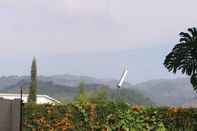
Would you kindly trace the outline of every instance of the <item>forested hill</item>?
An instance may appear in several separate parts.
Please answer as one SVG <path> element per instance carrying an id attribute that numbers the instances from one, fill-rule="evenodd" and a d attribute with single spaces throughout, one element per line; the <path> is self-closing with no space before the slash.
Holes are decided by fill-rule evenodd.
<path id="1" fill-rule="evenodd" d="M 63 102 L 68 102 L 72 101 L 74 97 L 78 94 L 78 90 L 77 86 L 70 86 L 57 84 L 51 81 L 43 81 L 39 80 L 38 83 L 38 89 L 37 89 L 39 94 L 45 94 L 53 97 Z M 120 99 L 131 104 L 146 105 L 153 105 L 154 103 L 147 97 L 146 97 L 136 89 L 134 89 L 124 88 L 120 90 Z M 83 85 L 84 86 L 88 96 L 95 92 L 104 87 L 105 90 L 109 99 L 110 100 L 114 100 L 119 99 L 118 93 L 116 88 L 111 88 L 106 85 L 100 84 L 96 84 L 91 83 Z M 28 93 L 30 82 L 29 80 L 20 80 L 18 83 L 14 84 L 0 90 L 0 92 L 9 93 L 16 93 L 20 91 L 20 87 L 23 87 L 24 93 Z"/>
<path id="2" fill-rule="evenodd" d="M 116 88 L 116 85 L 118 81 L 113 79 L 100 79 L 92 77 L 86 76 L 67 75 L 66 75 L 55 75 L 51 76 L 38 76 L 38 78 L 40 81 L 49 82 L 53 82 L 54 84 L 61 85 L 65 85 L 75 87 L 79 84 L 80 81 L 82 81 L 87 84 L 103 84 L 113 88 Z M 8 77 L 3 76 L 5 77 L 0 77 L 0 89 L 6 88 L 12 85 L 16 84 L 20 81 L 25 80 L 29 81 L 30 80 L 30 76 L 6 76 Z M 131 84 L 127 82 L 123 84 L 125 85 L 123 86 L 127 87 L 131 87 Z"/>
<path id="3" fill-rule="evenodd" d="M 124 87 L 129 89 L 124 89 L 124 90 L 121 96 L 126 98 L 131 103 L 148 103 L 152 101 L 158 105 L 172 105 L 179 106 L 184 104 L 191 100 L 196 99 L 197 94 L 193 90 L 189 79 L 185 78 L 181 78 L 177 79 L 161 79 L 144 82 L 134 85 L 129 84 L 128 82 L 124 84 Z M 117 80 L 101 79 L 86 76 L 64 75 L 57 75 L 53 76 L 38 76 L 39 82 L 39 87 L 38 91 L 42 94 L 47 94 L 56 98 L 64 100 L 71 100 L 75 96 L 77 92 L 77 88 L 76 88 L 80 81 L 84 81 L 86 85 L 87 92 L 93 91 L 100 87 L 100 86 L 105 85 L 109 87 L 108 90 L 111 96 L 117 92 L 116 89 Z M 0 77 L 0 88 L 1 92 L 15 92 L 21 85 L 25 85 L 27 89 L 30 79 L 26 76 L 11 76 L 7 77 Z"/>

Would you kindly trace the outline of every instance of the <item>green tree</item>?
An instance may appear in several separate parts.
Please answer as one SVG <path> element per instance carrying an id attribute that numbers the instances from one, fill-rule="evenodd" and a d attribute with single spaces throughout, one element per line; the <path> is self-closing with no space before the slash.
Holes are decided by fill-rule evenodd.
<path id="1" fill-rule="evenodd" d="M 171 72 L 175 73 L 178 71 L 176 70 L 181 70 L 182 73 L 187 75 L 190 76 L 190 80 L 192 85 L 193 85 L 194 90 L 196 90 L 197 92 L 197 29 L 193 27 L 188 29 L 188 33 L 183 32 L 179 33 L 180 38 L 179 42 L 166 57 L 164 62 L 164 66 Z"/>
<path id="2" fill-rule="evenodd" d="M 101 103 L 101 104 L 106 102 L 109 101 L 109 95 L 107 89 L 108 87 L 104 85 L 102 86 L 94 91 L 94 92 L 91 93 L 89 97 L 90 101 L 97 103 Z"/>
<path id="3" fill-rule="evenodd" d="M 85 90 L 85 86 L 84 82 L 81 81 L 78 86 L 78 93 L 76 97 L 74 99 L 76 102 L 80 104 L 84 104 L 88 102 L 88 95 L 87 95 Z"/>
<path id="4" fill-rule="evenodd" d="M 29 91 L 28 102 L 32 103 L 36 103 L 37 88 L 37 71 L 36 60 L 34 56 L 32 63 L 31 70 L 31 82 Z"/>

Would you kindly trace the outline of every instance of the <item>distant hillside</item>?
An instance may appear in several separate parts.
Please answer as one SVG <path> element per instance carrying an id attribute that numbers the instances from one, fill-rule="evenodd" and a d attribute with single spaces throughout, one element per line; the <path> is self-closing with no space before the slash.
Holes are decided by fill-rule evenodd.
<path id="1" fill-rule="evenodd" d="M 86 83 L 87 84 L 103 84 L 113 88 L 116 88 L 117 80 L 109 79 L 99 79 L 92 77 L 85 76 L 67 75 L 55 75 L 51 76 L 38 76 L 38 79 L 41 81 L 47 82 L 49 81 L 55 83 L 53 84 L 62 85 L 73 86 L 71 87 L 77 86 L 80 81 L 82 81 Z M 30 80 L 30 77 L 28 76 L 9 76 L 7 77 L 3 76 L 5 77 L 0 77 L 0 89 L 6 88 L 10 86 L 18 83 L 19 81 L 24 80 Z M 124 87 L 131 87 L 131 84 L 127 82 L 125 84 L 124 82 Z"/>
<path id="2" fill-rule="evenodd" d="M 180 106 L 182 105 L 189 100 L 193 99 L 197 95 L 193 90 L 191 83 L 190 85 L 190 80 L 186 78 L 181 78 L 179 79 L 173 79 L 171 80 L 169 79 L 153 80 L 141 83 L 138 84 L 133 86 L 133 88 L 136 88 L 143 92 L 144 94 L 153 100 L 153 102 L 157 103 L 161 105 L 176 105 Z"/>
<path id="3" fill-rule="evenodd" d="M 3 76 L 1 77 L 0 78 L 0 89 L 6 88 L 12 85 L 16 84 L 20 81 L 24 79 L 26 79 L 26 77 L 22 76 L 18 77 L 20 76 L 9 76 L 7 77 Z"/>
<path id="4" fill-rule="evenodd" d="M 75 86 L 59 85 L 55 83 L 52 81 L 43 81 L 39 80 L 38 83 L 38 93 L 41 94 L 46 94 L 55 98 L 59 100 L 64 102 L 68 102 L 72 100 L 77 94 L 78 92 L 78 88 Z M 121 99 L 131 104 L 148 105 L 153 105 L 153 103 L 150 99 L 146 97 L 138 91 L 134 89 L 124 88 L 120 91 L 121 97 Z M 28 93 L 28 88 L 30 84 L 30 80 L 22 80 L 15 84 L 0 90 L 0 92 L 9 93 L 16 93 L 20 91 L 20 87 L 23 87 L 24 93 Z M 85 90 L 89 93 L 94 91 L 102 87 L 104 85 L 102 84 L 85 84 Z M 117 90 L 114 88 L 106 88 L 109 98 L 113 100 L 114 99 L 118 99 Z"/>
<path id="5" fill-rule="evenodd" d="M 177 79 L 163 79 L 153 80 L 141 83 L 134 85 L 129 84 L 131 83 L 126 83 L 122 86 L 124 86 L 127 93 L 125 94 L 124 95 L 124 90 L 121 96 L 127 99 L 131 102 L 135 101 L 136 98 L 136 100 L 148 102 L 149 100 L 146 101 L 146 97 L 150 98 L 153 102 L 159 105 L 173 105 L 180 106 L 196 97 L 197 95 L 193 90 L 191 85 L 189 79 L 185 78 L 181 78 Z M 54 97 L 65 100 L 70 100 L 75 96 L 77 91 L 76 87 L 80 81 L 84 81 L 86 83 L 87 91 L 92 91 L 96 89 L 102 85 L 105 85 L 109 87 L 109 95 L 113 95 L 116 90 L 116 88 L 117 80 L 102 79 L 98 79 L 93 77 L 84 76 L 66 75 L 57 75 L 53 76 L 40 76 L 38 77 L 39 81 L 39 93 L 46 94 L 47 94 Z M 20 87 L 20 85 L 24 85 L 27 87 L 30 80 L 29 77 L 25 76 L 10 76 L 8 77 L 0 77 L 0 91 L 6 92 L 11 92 L 15 91 L 16 93 L 16 89 Z M 142 97 L 142 100 L 138 100 L 141 99 Z"/>

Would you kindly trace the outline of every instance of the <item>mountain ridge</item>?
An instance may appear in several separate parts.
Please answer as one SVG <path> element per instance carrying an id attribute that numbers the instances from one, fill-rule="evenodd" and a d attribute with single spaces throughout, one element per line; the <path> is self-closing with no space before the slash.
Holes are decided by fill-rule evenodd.
<path id="1" fill-rule="evenodd" d="M 46 81 L 38 80 L 38 86 L 37 90 L 38 94 L 43 94 L 51 96 L 63 102 L 68 102 L 73 100 L 74 98 L 78 93 L 79 89 L 75 86 L 60 85 L 56 84 L 52 81 Z M 152 105 L 154 104 L 150 99 L 139 92 L 138 90 L 126 88 L 121 88 L 120 93 L 121 95 L 122 93 L 121 99 L 128 103 L 132 104 L 147 105 Z M 117 92 L 117 90 L 113 88 L 111 88 L 105 85 L 101 84 L 88 84 L 84 83 L 84 89 L 85 89 L 88 96 L 97 91 L 104 88 L 106 91 L 109 98 L 109 99 L 114 100 L 118 99 Z M 5 93 L 19 93 L 20 91 L 20 89 L 22 86 L 24 94 L 29 92 L 30 80 L 21 80 L 16 84 L 0 90 L 0 92 Z"/>
<path id="2" fill-rule="evenodd" d="M 178 78 L 174 79 L 161 79 L 148 81 L 137 84 L 132 87 L 138 89 L 144 94 L 150 98 L 154 102 L 159 103 L 162 105 L 166 105 L 179 106 L 192 99 L 196 99 L 195 98 L 197 95 L 193 89 L 192 84 L 191 86 L 190 82 L 189 78 Z"/>
<path id="3" fill-rule="evenodd" d="M 150 98 L 152 101 L 158 105 L 166 105 L 179 106 L 196 97 L 196 93 L 194 92 L 191 84 L 189 80 L 190 79 L 182 77 L 184 78 L 168 79 L 156 79 L 134 84 L 133 85 L 127 82 L 122 87 L 138 91 L 146 97 Z M 94 87 L 105 85 L 111 88 L 112 89 L 116 89 L 116 85 L 118 81 L 119 80 L 111 79 L 100 79 L 92 77 L 86 76 L 81 76 L 71 75 L 63 74 L 65 75 L 44 76 L 38 76 L 38 80 L 42 82 L 41 83 L 45 82 L 43 86 L 44 86 L 45 90 L 47 90 L 47 86 L 53 86 L 58 88 L 58 91 L 62 92 L 64 90 L 60 88 L 65 88 L 65 90 L 69 90 L 69 92 L 71 87 L 73 91 L 70 91 L 73 97 L 77 90 L 73 87 L 77 87 L 80 81 L 81 82 L 82 81 L 89 87 L 88 90 L 97 89 Z M 0 91 L 11 90 L 10 87 L 16 88 L 17 85 L 21 85 L 17 82 L 24 80 L 26 80 L 30 81 L 30 77 L 28 76 L 9 76 L 5 77 L 0 77 Z M 49 92 L 53 89 L 48 88 Z M 52 90 L 54 92 L 57 90 Z"/>

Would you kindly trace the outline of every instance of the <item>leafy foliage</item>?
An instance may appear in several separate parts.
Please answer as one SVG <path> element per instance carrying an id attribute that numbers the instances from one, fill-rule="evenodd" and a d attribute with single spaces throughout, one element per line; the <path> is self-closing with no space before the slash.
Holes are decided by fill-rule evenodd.
<path id="1" fill-rule="evenodd" d="M 55 130 L 86 131 L 93 131 L 91 130 L 98 131 L 192 131 L 197 130 L 197 109 L 187 109 L 171 107 L 161 108 L 157 108 L 147 107 L 131 106 L 125 103 L 110 102 L 106 102 L 101 104 L 87 103 L 83 105 L 79 104 L 58 105 L 52 106 L 54 105 L 45 105 L 25 104 L 24 107 L 23 118 L 24 122 L 24 126 L 25 131 L 38 130 L 47 130 L 51 129 Z"/>
<path id="2" fill-rule="evenodd" d="M 75 101 L 80 104 L 86 104 L 88 101 L 88 97 L 86 93 L 85 88 L 84 82 L 80 82 L 78 88 L 79 90 L 77 95 L 74 100 Z"/>
<path id="3" fill-rule="evenodd" d="M 101 86 L 100 88 L 95 90 L 96 91 L 91 92 L 89 96 L 89 101 L 96 103 L 101 103 L 99 104 L 105 103 L 105 102 L 110 100 L 107 89 L 109 87 L 105 86 Z"/>
<path id="4" fill-rule="evenodd" d="M 74 101 L 75 102 L 82 105 L 86 103 L 91 102 L 98 104 L 101 104 L 110 101 L 120 101 L 128 103 L 134 105 L 132 104 L 147 105 L 154 105 L 154 103 L 149 99 L 145 97 L 140 93 L 136 91 L 131 89 L 125 88 L 120 89 L 120 91 L 121 100 L 119 100 L 120 98 L 119 98 L 117 93 L 118 93 L 116 89 L 112 89 L 104 85 L 101 86 L 95 89 L 96 90 L 87 91 L 87 89 L 84 83 L 85 82 L 80 82 L 78 86 L 78 94 L 75 96 Z"/>
<path id="5" fill-rule="evenodd" d="M 176 70 L 181 70 L 182 73 L 187 75 L 191 76 L 191 82 L 194 88 L 194 90 L 197 90 L 197 77 L 196 79 L 197 71 L 197 29 L 195 28 L 189 28 L 188 31 L 190 33 L 187 33 L 183 32 L 179 33 L 180 37 L 179 42 L 166 57 L 164 63 L 165 66 L 168 70 L 174 72 L 172 73 L 176 73 L 178 71 Z"/>

